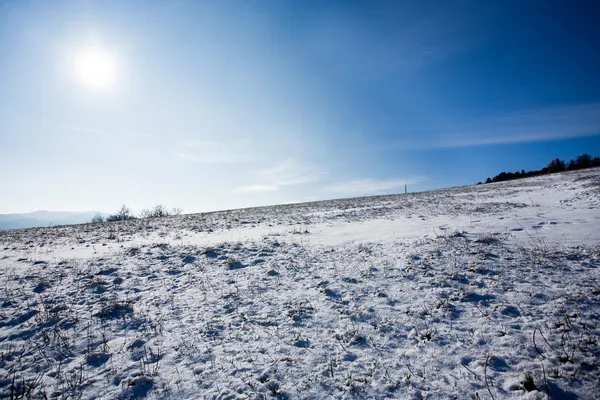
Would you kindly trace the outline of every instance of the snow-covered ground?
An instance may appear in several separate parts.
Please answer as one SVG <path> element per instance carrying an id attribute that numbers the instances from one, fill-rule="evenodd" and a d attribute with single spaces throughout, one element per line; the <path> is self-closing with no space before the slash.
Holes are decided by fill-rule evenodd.
<path id="1" fill-rule="evenodd" d="M 487 185 L 404 195 L 340 200 L 189 215 L 162 219 L 0 232 L 0 397 L 128 399 L 137 397 L 182 399 L 327 398 L 491 398 L 600 398 L 600 169 Z"/>

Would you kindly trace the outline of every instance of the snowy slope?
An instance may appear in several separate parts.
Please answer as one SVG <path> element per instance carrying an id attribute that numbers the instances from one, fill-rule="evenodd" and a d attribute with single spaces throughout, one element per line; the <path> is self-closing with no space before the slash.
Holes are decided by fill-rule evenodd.
<path id="1" fill-rule="evenodd" d="M 33 397 L 120 399 L 141 397 L 182 399 L 311 398 L 496 398 L 600 398 L 600 170 L 596 169 L 479 186 L 406 195 L 351 199 L 180 216 L 162 219 L 0 232 L 0 398 L 27 394 Z"/>

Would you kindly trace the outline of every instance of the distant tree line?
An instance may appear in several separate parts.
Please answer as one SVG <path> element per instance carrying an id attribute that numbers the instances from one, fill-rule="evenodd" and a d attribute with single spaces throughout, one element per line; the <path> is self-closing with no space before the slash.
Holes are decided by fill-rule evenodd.
<path id="1" fill-rule="evenodd" d="M 535 176 L 566 171 L 580 170 L 581 169 L 596 167 L 600 167 L 600 157 L 593 157 L 589 154 L 585 153 L 572 160 L 567 163 L 559 158 L 554 159 L 545 167 L 540 170 L 527 171 L 523 170 L 515 172 L 502 172 L 492 178 L 488 177 L 485 183 L 490 183 L 499 182 Z"/>
<path id="2" fill-rule="evenodd" d="M 91 222 L 94 223 L 120 221 L 132 220 L 137 218 L 126 205 L 122 205 L 117 213 L 109 215 L 105 218 L 102 214 L 97 214 L 92 218 Z M 169 210 L 162 205 L 158 205 L 151 209 L 143 209 L 140 213 L 138 217 L 144 219 L 165 217 L 178 215 L 182 213 L 182 209 L 176 208 Z"/>

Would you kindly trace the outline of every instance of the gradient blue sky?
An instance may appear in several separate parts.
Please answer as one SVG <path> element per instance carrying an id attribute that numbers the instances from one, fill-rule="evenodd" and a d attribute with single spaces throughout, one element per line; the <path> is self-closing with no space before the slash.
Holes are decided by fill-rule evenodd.
<path id="1" fill-rule="evenodd" d="M 411 191 L 470 184 L 503 171 L 539 169 L 555 157 L 570 159 L 585 151 L 600 156 L 600 10 L 596 1 L 310 1 L 52 1 L 0 1 L 0 213 L 33 211 L 37 209 L 114 211 L 124 202 L 136 211 L 159 203 L 181 207 L 188 212 L 402 191 L 405 182 Z M 78 52 L 93 46 L 113 55 L 118 69 L 113 87 L 95 91 L 73 80 L 73 59 Z"/>

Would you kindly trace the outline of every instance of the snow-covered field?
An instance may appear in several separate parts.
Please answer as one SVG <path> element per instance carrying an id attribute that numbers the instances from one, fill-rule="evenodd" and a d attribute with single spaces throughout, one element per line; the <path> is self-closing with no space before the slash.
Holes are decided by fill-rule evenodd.
<path id="1" fill-rule="evenodd" d="M 183 399 L 314 398 L 543 399 L 600 398 L 600 169 L 502 183 L 414 194 L 352 199 L 198 214 L 161 219 L 0 232 L 0 398 L 128 398 L 138 397 Z"/>

